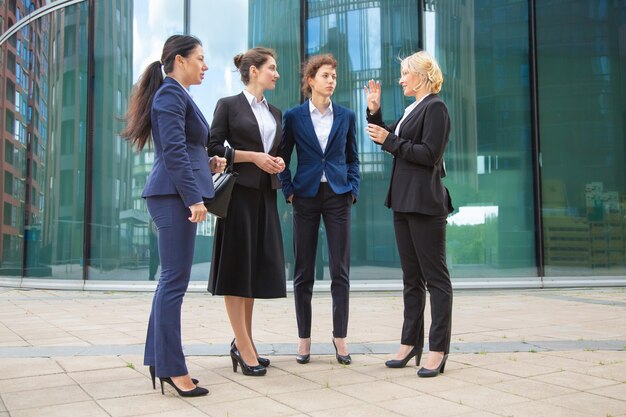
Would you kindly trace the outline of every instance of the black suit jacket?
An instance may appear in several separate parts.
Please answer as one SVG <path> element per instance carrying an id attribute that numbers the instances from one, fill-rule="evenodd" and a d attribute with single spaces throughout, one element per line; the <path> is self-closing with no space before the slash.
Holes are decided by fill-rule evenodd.
<path id="1" fill-rule="evenodd" d="M 250 105 L 242 91 L 239 95 L 222 98 L 217 102 L 211 126 L 211 132 L 208 148 L 209 155 L 215 155 L 224 156 L 225 148 L 224 144 L 226 140 L 232 149 L 239 150 L 265 152 L 258 124 Z M 253 188 L 260 188 L 262 175 L 267 174 L 253 163 L 247 162 L 245 163 L 235 163 L 234 170 L 239 173 L 236 181 L 238 184 Z M 282 138 L 282 114 L 280 110 L 270 104 L 269 108 L 276 121 L 276 134 L 269 154 L 273 156 L 277 155 L 279 145 Z M 271 177 L 272 189 L 280 189 L 280 183 L 276 175 L 272 173 Z"/>
<path id="2" fill-rule="evenodd" d="M 385 205 L 397 212 L 418 213 L 429 215 L 446 215 L 454 211 L 449 193 L 441 180 L 446 175 L 443 163 L 443 155 L 447 145 L 450 131 L 450 120 L 446 106 L 436 94 L 430 94 L 408 116 L 401 125 L 399 135 L 393 134 L 399 120 L 389 127 L 384 125 L 380 110 L 373 114 L 367 113 L 368 122 L 384 127 L 390 132 L 381 148 L 394 156 L 391 181 Z"/>

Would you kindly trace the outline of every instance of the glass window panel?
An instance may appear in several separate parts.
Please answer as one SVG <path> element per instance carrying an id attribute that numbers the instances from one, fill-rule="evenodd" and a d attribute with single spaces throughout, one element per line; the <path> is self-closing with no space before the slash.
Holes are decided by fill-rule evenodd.
<path id="1" fill-rule="evenodd" d="M 626 115 L 626 62 L 624 28 L 626 24 L 626 5 L 622 2 L 571 0 L 554 0 L 550 2 L 537 2 L 537 30 L 540 130 L 542 165 L 542 204 L 544 241 L 545 271 L 547 276 L 571 276 L 575 275 L 626 276 L 626 166 L 625 161 Z"/>
<path id="2" fill-rule="evenodd" d="M 89 278 L 101 280 L 147 280 L 152 277 L 150 264 L 158 265 L 155 242 L 152 238 L 150 219 L 141 192 L 152 164 L 133 164 L 135 151 L 118 136 L 124 127 L 122 119 L 126 112 L 129 98 L 134 84 L 148 64 L 160 58 L 163 44 L 170 35 L 183 32 L 183 0 L 156 1 L 144 0 L 113 2 L 106 0 L 96 0 L 95 4 L 96 10 L 95 34 L 94 135 L 94 157 L 93 164 L 91 254 Z"/>
<path id="3" fill-rule="evenodd" d="M 446 103 L 452 119 L 450 140 L 445 157 L 448 175 L 444 181 L 449 188 L 456 211 L 449 217 L 447 233 L 449 267 L 454 278 L 536 276 L 535 257 L 529 87 L 528 76 L 528 41 L 527 0 L 479 2 L 453 2 L 441 0 L 429 2 L 425 15 L 425 44 L 437 58 L 444 74 L 444 83 L 440 95 Z"/>

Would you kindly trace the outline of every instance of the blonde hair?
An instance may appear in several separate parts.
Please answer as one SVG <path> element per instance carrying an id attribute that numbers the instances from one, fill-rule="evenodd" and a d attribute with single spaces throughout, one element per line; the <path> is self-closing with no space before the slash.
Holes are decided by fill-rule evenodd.
<path id="1" fill-rule="evenodd" d="M 431 93 L 439 93 L 443 83 L 443 75 L 438 63 L 432 55 L 425 51 L 419 51 L 405 58 L 401 62 L 401 66 L 402 70 L 408 69 L 411 72 L 418 74 L 422 74 L 426 76 L 426 81 L 429 86 Z"/>

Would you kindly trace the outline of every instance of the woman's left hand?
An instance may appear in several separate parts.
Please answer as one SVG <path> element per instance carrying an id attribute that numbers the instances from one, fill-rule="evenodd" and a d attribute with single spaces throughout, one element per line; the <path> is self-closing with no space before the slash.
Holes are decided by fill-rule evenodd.
<path id="1" fill-rule="evenodd" d="M 275 157 L 275 160 L 278 164 L 280 168 L 280 171 L 276 172 L 279 173 L 283 171 L 284 171 L 285 167 L 285 163 L 282 157 Z"/>
<path id="2" fill-rule="evenodd" d="M 212 173 L 223 173 L 226 168 L 227 162 L 226 158 L 215 156 L 214 156 L 210 159 L 209 163 L 210 167 Z"/>
<path id="3" fill-rule="evenodd" d="M 367 124 L 366 131 L 369 136 L 371 140 L 379 144 L 383 144 L 387 137 L 389 133 L 386 129 L 374 124 Z"/>

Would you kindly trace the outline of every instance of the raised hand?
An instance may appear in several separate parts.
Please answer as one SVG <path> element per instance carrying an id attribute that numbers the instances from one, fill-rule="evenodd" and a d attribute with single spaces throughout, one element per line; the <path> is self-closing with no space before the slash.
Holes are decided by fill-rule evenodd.
<path id="1" fill-rule="evenodd" d="M 371 113 L 375 113 L 380 109 L 381 103 L 380 105 L 381 93 L 381 85 L 379 81 L 369 80 L 368 85 L 364 87 L 364 91 L 366 95 L 367 102 L 367 106 L 370 112 Z"/>

